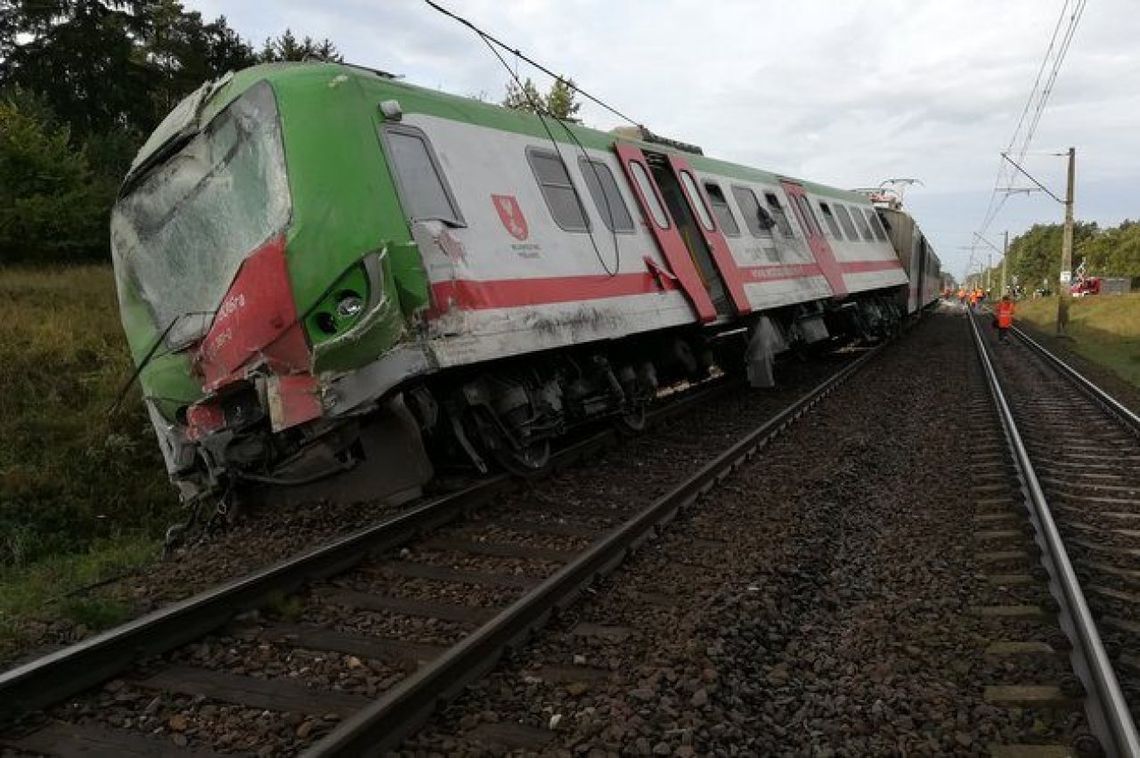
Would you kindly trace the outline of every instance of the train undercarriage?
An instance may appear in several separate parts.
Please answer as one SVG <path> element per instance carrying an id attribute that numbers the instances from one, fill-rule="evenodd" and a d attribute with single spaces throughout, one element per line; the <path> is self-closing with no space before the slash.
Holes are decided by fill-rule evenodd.
<path id="1" fill-rule="evenodd" d="M 500 360 L 431 375 L 388 394 L 365 413 L 320 420 L 274 435 L 266 419 L 247 412 L 248 425 L 201 445 L 212 486 L 198 495 L 277 504 L 322 499 L 400 502 L 415 498 L 439 471 L 506 469 L 514 474 L 529 475 L 546 468 L 556 442 L 577 429 L 609 421 L 623 433 L 636 434 L 645 428 L 647 411 L 660 396 L 721 375 L 737 375 L 755 387 L 773 387 L 778 356 L 830 349 L 856 341 L 875 343 L 897 330 L 905 311 L 889 291 L 838 302 L 804 304 L 751 316 L 748 320 L 711 327 L 686 328 Z"/>

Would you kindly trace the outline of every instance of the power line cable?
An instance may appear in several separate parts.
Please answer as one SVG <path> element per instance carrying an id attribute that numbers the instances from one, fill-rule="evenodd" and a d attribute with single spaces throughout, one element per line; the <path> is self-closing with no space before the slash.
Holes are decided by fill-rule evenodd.
<path id="1" fill-rule="evenodd" d="M 435 10 L 469 28 L 486 41 L 495 45 L 523 60 L 606 110 L 635 126 L 643 125 L 600 99 L 583 90 L 561 76 L 521 52 L 482 30 L 474 24 L 466 19 L 441 6 L 432 0 L 425 0 L 426 4 Z"/>
<path id="2" fill-rule="evenodd" d="M 1066 57 L 1088 0 L 1064 0 L 1032 88 L 1007 147 L 1005 154 L 1015 153 L 1014 146 L 1020 143 L 1016 152 L 1019 164 L 1028 151 L 1055 85 L 1061 67 Z M 984 235 L 1004 205 L 1010 195 L 999 196 L 1005 178 L 1005 184 L 1011 186 L 1017 175 L 1002 159 L 999 165 L 991 195 L 978 233 Z"/>
<path id="3" fill-rule="evenodd" d="M 1070 0 L 1064 0 L 1052 33 L 1048 47 L 1037 71 L 1033 85 L 1005 151 L 1007 154 L 1012 152 L 1026 118 L 1032 108 L 1038 92 L 1042 76 L 1048 64 L 1064 19 Z M 1008 185 L 1013 176 L 1005 177 L 1009 168 L 1004 160 L 999 158 L 993 186 L 981 227 L 983 234 L 1002 207 L 1009 196 L 999 196 L 999 190 L 1004 184 Z"/>
<path id="4" fill-rule="evenodd" d="M 1055 85 L 1058 73 L 1070 47 L 1087 0 L 1078 0 L 1056 60 L 1044 89 L 1020 155 L 1019 160 L 1023 158 L 1035 133 L 1046 105 Z"/>
<path id="5" fill-rule="evenodd" d="M 564 121 L 556 116 L 543 104 L 535 100 L 515 72 L 492 43 L 492 39 L 472 24 L 466 23 L 482 40 L 507 71 L 539 120 L 550 141 L 553 148 L 569 178 L 569 169 L 557 141 L 546 120 L 547 114 L 563 127 L 581 151 L 594 171 L 595 178 L 601 190 L 609 215 L 614 247 L 614 267 L 610 269 L 603 257 L 594 235 L 587 212 L 576 188 L 573 193 L 586 225 L 586 230 L 596 257 L 603 271 L 611 278 L 620 272 L 621 253 L 616 230 L 616 222 L 597 169 L 591 161 L 584 147 L 570 128 Z M 559 77 L 555 77 L 560 81 L 567 81 Z M 425 0 L 432 6 L 431 0 Z"/>

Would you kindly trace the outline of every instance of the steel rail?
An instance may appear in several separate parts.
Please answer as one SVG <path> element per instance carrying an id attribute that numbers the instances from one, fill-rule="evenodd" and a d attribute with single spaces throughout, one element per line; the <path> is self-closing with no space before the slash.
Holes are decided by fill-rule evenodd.
<path id="1" fill-rule="evenodd" d="M 593 545 L 579 556 L 431 663 L 426 664 L 363 710 L 341 723 L 336 729 L 305 752 L 304 756 L 374 756 L 397 747 L 404 737 L 425 721 L 440 704 L 457 695 L 462 688 L 493 667 L 503 652 L 543 624 L 558 609 L 568 606 L 586 587 L 615 568 L 658 527 L 672 519 L 679 510 L 695 502 L 794 421 L 827 396 L 880 351 L 880 346 L 859 357 L 744 437 L 695 474 Z"/>
<path id="2" fill-rule="evenodd" d="M 1016 464 L 1037 533 L 1037 541 L 1043 547 L 1042 562 L 1050 575 L 1050 590 L 1059 603 L 1061 627 L 1073 643 L 1072 655 L 1076 674 L 1081 678 L 1086 690 L 1086 714 L 1107 755 L 1135 757 L 1140 755 L 1140 742 L 1135 725 L 1062 539 L 1018 428 L 975 318 L 967 316 L 979 358 L 1011 452 Z"/>
<path id="3" fill-rule="evenodd" d="M 165 607 L 41 657 L 0 672 L 0 723 L 24 713 L 49 707 L 113 677 L 144 658 L 165 653 L 220 628 L 237 614 L 262 606 L 276 594 L 293 592 L 305 583 L 340 573 L 371 554 L 393 549 L 481 507 L 497 495 L 514 486 L 516 480 L 502 472 L 461 490 L 435 498 L 379 523 Z M 555 454 L 551 468 L 563 467 L 617 437 L 615 431 L 607 430 L 587 436 Z M 655 423 L 735 386 L 732 382 L 717 382 L 653 411 L 651 421 Z"/>
<path id="4" fill-rule="evenodd" d="M 117 675 L 144 657 L 161 654 L 198 638 L 224 625 L 238 613 L 262 606 L 274 593 L 294 591 L 306 582 L 339 573 L 375 551 L 393 548 L 482 504 L 509 486 L 510 476 L 503 473 L 475 485 L 428 502 L 392 518 L 266 568 L 165 607 L 0 674 L 0 719 L 47 707 Z"/>
<path id="5" fill-rule="evenodd" d="M 1082 390 L 1119 419 L 1135 433 L 1140 434 L 1140 417 L 1056 355 L 1050 351 L 1019 328 L 1012 327 L 1014 334 L 1045 359 Z"/>

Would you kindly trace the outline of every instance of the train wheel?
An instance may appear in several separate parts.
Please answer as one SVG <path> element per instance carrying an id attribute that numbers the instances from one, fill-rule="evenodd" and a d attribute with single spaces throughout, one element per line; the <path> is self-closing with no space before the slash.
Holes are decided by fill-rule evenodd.
<path id="1" fill-rule="evenodd" d="M 551 444 L 549 439 L 544 439 L 518 449 L 500 445 L 495 451 L 496 459 L 507 471 L 518 476 L 525 477 L 533 476 L 543 471 L 548 466 L 551 456 Z"/>
<path id="2" fill-rule="evenodd" d="M 647 415 L 645 403 L 639 403 L 633 409 L 618 416 L 615 425 L 620 434 L 631 436 L 635 436 L 641 434 L 646 429 L 647 423 Z"/>

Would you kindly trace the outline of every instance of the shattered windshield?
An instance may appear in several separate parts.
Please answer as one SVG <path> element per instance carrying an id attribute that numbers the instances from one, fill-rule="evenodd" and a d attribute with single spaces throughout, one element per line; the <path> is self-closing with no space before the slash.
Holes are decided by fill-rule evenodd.
<path id="1" fill-rule="evenodd" d="M 260 82 L 234 101 L 201 132 L 147 176 L 115 205 L 112 220 L 112 245 L 120 294 L 133 287 L 149 306 L 159 332 L 179 320 L 169 332 L 168 345 L 179 347 L 201 336 L 209 325 L 210 316 L 185 316 L 215 310 L 227 290 L 243 259 L 285 226 L 289 218 L 290 202 L 280 128 L 273 92 L 267 82 Z"/>

